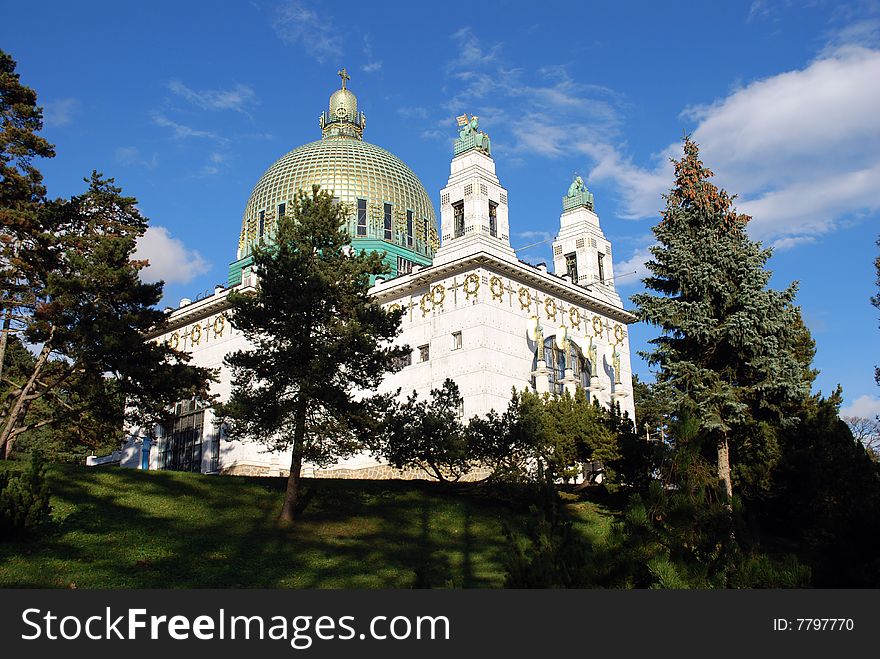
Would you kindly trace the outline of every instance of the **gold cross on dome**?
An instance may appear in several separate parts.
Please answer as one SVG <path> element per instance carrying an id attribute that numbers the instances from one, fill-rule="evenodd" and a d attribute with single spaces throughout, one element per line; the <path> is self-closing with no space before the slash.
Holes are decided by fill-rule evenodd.
<path id="1" fill-rule="evenodd" d="M 351 79 L 347 72 L 344 67 L 336 73 L 341 77 L 342 81 L 342 89 L 345 90 L 346 88 L 346 81 Z"/>

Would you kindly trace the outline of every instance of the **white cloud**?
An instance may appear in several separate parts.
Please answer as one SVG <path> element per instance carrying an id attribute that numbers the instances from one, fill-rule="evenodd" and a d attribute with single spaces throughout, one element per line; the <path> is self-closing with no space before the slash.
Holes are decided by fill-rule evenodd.
<path id="1" fill-rule="evenodd" d="M 443 107 L 447 114 L 437 125 L 452 135 L 453 118 L 464 112 L 478 115 L 483 126 L 502 133 L 502 139 L 493 141 L 493 149 L 504 153 L 508 159 L 525 154 L 534 154 L 550 158 L 562 157 L 571 153 L 574 143 L 595 144 L 619 132 L 622 97 L 608 88 L 583 83 L 572 76 L 565 65 L 553 65 L 531 70 L 507 66 L 502 55 L 504 44 L 481 41 L 469 26 L 451 35 L 457 53 L 445 66 L 450 83 L 445 90 L 450 99 Z"/>
<path id="2" fill-rule="evenodd" d="M 646 264 L 652 257 L 650 250 L 650 246 L 640 248 L 636 249 L 630 258 L 614 264 L 615 285 L 619 288 L 624 288 L 638 285 L 649 274 Z"/>
<path id="3" fill-rule="evenodd" d="M 44 122 L 47 127 L 58 127 L 70 124 L 79 108 L 80 103 L 77 99 L 70 97 L 46 102 L 43 107 L 43 114 Z"/>
<path id="4" fill-rule="evenodd" d="M 150 158 L 143 155 L 137 147 L 130 146 L 118 147 L 115 152 L 115 160 L 122 165 L 135 166 L 141 166 L 149 169 L 153 169 L 159 165 L 159 154 L 154 152 Z"/>
<path id="5" fill-rule="evenodd" d="M 171 80 L 168 84 L 168 88 L 174 93 L 199 108 L 209 110 L 232 110 L 249 116 L 246 107 L 260 103 L 253 89 L 246 85 L 239 84 L 230 89 L 224 90 L 193 90 L 178 80 Z"/>
<path id="6" fill-rule="evenodd" d="M 163 114 L 158 112 L 153 115 L 153 123 L 158 126 L 171 129 L 174 139 L 183 139 L 192 137 L 199 138 L 204 138 L 222 141 L 225 139 L 210 131 L 196 129 L 176 122 L 170 119 Z"/>
<path id="7" fill-rule="evenodd" d="M 150 227 L 138 241 L 134 260 L 149 260 L 149 265 L 140 272 L 141 279 L 150 282 L 162 280 L 167 283 L 177 283 L 184 284 L 209 270 L 210 265 L 197 251 L 188 249 L 181 240 L 171 237 L 167 229 L 161 226 Z"/>
<path id="8" fill-rule="evenodd" d="M 483 43 L 474 33 L 470 27 L 463 27 L 451 36 L 457 45 L 457 55 L 455 59 L 448 63 L 448 70 L 465 70 L 488 65 L 495 62 L 501 49 L 501 43 L 496 43 L 491 45 L 487 51 L 483 47 Z"/>
<path id="9" fill-rule="evenodd" d="M 344 41 L 335 27 L 336 23 L 332 19 L 324 10 L 320 15 L 298 0 L 290 0 L 278 7 L 272 26 L 279 38 L 286 43 L 301 46 L 314 59 L 322 63 L 330 57 L 338 57 L 343 51 Z"/>
<path id="10" fill-rule="evenodd" d="M 361 67 L 364 72 L 371 73 L 381 70 L 383 63 L 381 60 L 376 59 L 374 51 L 372 38 L 370 34 L 364 34 L 363 39 L 363 52 L 366 63 Z"/>
<path id="11" fill-rule="evenodd" d="M 717 174 L 716 183 L 738 195 L 737 208 L 754 217 L 748 228 L 753 237 L 784 247 L 806 242 L 835 229 L 846 218 L 880 209 L 880 91 L 880 50 L 849 46 L 825 53 L 802 69 L 786 72 L 753 82 L 708 105 L 687 108 L 682 116 L 698 123 L 692 137 L 700 145 L 702 160 Z M 656 157 L 654 167 L 638 167 L 623 155 L 617 147 L 607 144 L 584 145 L 582 150 L 597 162 L 590 177 L 610 179 L 618 185 L 624 201 L 624 218 L 655 217 L 663 203 L 659 196 L 671 186 L 672 172 L 667 160 L 681 151 L 675 142 Z"/>
<path id="12" fill-rule="evenodd" d="M 220 172 L 229 159 L 227 154 L 215 151 L 209 154 L 208 159 L 199 172 L 200 176 L 211 176 Z"/>
<path id="13" fill-rule="evenodd" d="M 880 397 L 869 395 L 862 395 L 845 407 L 841 408 L 840 413 L 840 417 L 859 417 L 873 419 L 880 414 Z"/>

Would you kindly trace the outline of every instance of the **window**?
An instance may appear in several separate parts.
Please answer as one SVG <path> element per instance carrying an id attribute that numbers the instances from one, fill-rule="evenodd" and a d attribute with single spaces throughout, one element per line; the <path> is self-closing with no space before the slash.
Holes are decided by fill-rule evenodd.
<path id="1" fill-rule="evenodd" d="M 452 333 L 452 345 L 451 350 L 459 350 L 462 346 L 462 334 L 461 330 L 456 332 Z"/>
<path id="2" fill-rule="evenodd" d="M 577 261 L 575 253 L 570 253 L 565 256 L 566 264 L 566 271 L 570 276 L 573 283 L 578 283 Z"/>
<path id="3" fill-rule="evenodd" d="M 259 225 L 258 234 L 260 238 L 264 235 L 265 217 L 265 211 L 259 211 Z"/>
<path id="4" fill-rule="evenodd" d="M 367 236 L 367 204 L 366 199 L 357 199 L 357 236 Z"/>
<path id="5" fill-rule="evenodd" d="M 388 203 L 384 203 L 384 239 L 391 241 L 393 236 L 392 229 L 392 204 Z"/>
<path id="6" fill-rule="evenodd" d="M 457 417 L 458 419 L 463 420 L 464 418 L 464 399 L 460 400 L 456 411 Z"/>
<path id="7" fill-rule="evenodd" d="M 425 218 L 423 219 L 424 229 L 424 238 L 427 249 L 429 242 L 430 235 L 429 230 L 429 220 Z"/>
<path id="8" fill-rule="evenodd" d="M 464 235 L 464 204 L 462 200 L 453 204 L 454 222 L 454 237 L 458 238 Z"/>
<path id="9" fill-rule="evenodd" d="M 489 226 L 490 236 L 497 237 L 497 203 L 489 201 Z"/>
<path id="10" fill-rule="evenodd" d="M 429 361 L 430 358 L 429 345 L 425 345 L 419 346 L 418 351 L 419 349 L 419 362 L 421 363 Z"/>
<path id="11" fill-rule="evenodd" d="M 604 275 L 604 254 L 600 252 L 598 254 L 598 275 L 600 282 L 604 283 L 605 278 Z"/>
<path id="12" fill-rule="evenodd" d="M 406 214 L 406 225 L 407 243 L 407 247 L 412 248 L 413 246 L 413 211 L 407 209 Z"/>
<path id="13" fill-rule="evenodd" d="M 170 433 L 163 428 L 160 433 L 159 456 L 159 469 L 194 472 L 202 472 L 202 456 L 203 444 L 202 440 L 204 417 L 204 406 L 200 401 L 191 400 L 177 403 L 174 410 L 174 417 L 171 423 Z"/>
<path id="14" fill-rule="evenodd" d="M 286 211 L 286 203 L 282 203 L 278 205 L 278 217 L 279 219 L 285 215 Z"/>
<path id="15" fill-rule="evenodd" d="M 410 274 L 412 271 L 413 262 L 406 259 L 402 257 L 398 256 L 397 259 L 397 274 L 400 275 L 406 274 Z"/>

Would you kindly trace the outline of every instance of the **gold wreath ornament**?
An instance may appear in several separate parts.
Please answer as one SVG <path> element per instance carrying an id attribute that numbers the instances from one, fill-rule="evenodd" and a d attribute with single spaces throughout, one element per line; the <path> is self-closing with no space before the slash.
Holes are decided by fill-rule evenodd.
<path id="1" fill-rule="evenodd" d="M 474 273 L 471 273 L 465 279 L 463 285 L 463 289 L 467 299 L 474 297 L 478 294 L 480 283 L 480 279 L 478 275 Z"/>
<path id="2" fill-rule="evenodd" d="M 213 323 L 214 338 L 222 337 L 225 327 L 225 319 L 223 315 L 218 315 L 215 319 Z"/>
<path id="3" fill-rule="evenodd" d="M 572 326 L 579 329 L 580 324 L 581 320 L 581 316 L 579 310 L 574 307 L 570 307 L 569 312 L 569 319 Z"/>
<path id="4" fill-rule="evenodd" d="M 621 344 L 624 339 L 625 333 L 622 325 L 619 324 L 614 327 L 614 336 L 616 344 Z"/>
<path id="5" fill-rule="evenodd" d="M 520 287 L 518 291 L 518 299 L 522 310 L 528 310 L 531 306 L 532 300 L 530 291 L 524 287 Z"/>
<path id="6" fill-rule="evenodd" d="M 489 282 L 489 286 L 492 299 L 495 300 L 495 299 L 502 300 L 503 296 L 504 288 L 502 280 L 496 276 L 492 276 Z"/>
<path id="7" fill-rule="evenodd" d="M 433 306 L 441 306 L 442 308 L 444 302 L 446 293 L 445 288 L 442 284 L 437 284 L 432 288 L 430 293 L 431 301 Z"/>
<path id="8" fill-rule="evenodd" d="M 433 304 L 430 293 L 425 293 L 420 300 L 419 306 L 422 312 L 423 316 L 427 315 L 433 306 Z"/>
<path id="9" fill-rule="evenodd" d="M 601 335 L 603 329 L 602 320 L 600 316 L 594 316 L 592 320 L 592 324 L 594 332 L 597 337 Z"/>

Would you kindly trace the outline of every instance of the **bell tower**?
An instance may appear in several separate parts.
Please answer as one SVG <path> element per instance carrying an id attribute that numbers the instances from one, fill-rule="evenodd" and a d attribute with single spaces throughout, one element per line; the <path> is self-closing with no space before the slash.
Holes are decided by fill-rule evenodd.
<path id="1" fill-rule="evenodd" d="M 459 135 L 455 142 L 450 175 L 446 186 L 441 191 L 441 246 L 433 258 L 433 265 L 444 264 L 478 252 L 488 252 L 507 260 L 516 260 L 515 254 L 510 245 L 509 234 L 507 190 L 502 187 L 495 171 L 495 163 L 491 156 L 490 137 L 479 129 L 478 117 L 465 114 L 458 117 Z"/>
<path id="2" fill-rule="evenodd" d="M 552 245 L 553 253 L 554 275 L 569 277 L 572 283 L 587 288 L 612 302 L 617 306 L 622 307 L 622 303 L 615 289 L 610 242 L 605 237 L 599 223 L 599 218 L 595 211 L 593 194 L 588 191 L 581 176 L 576 176 L 563 200 L 563 211 L 560 218 L 560 230 Z"/>

